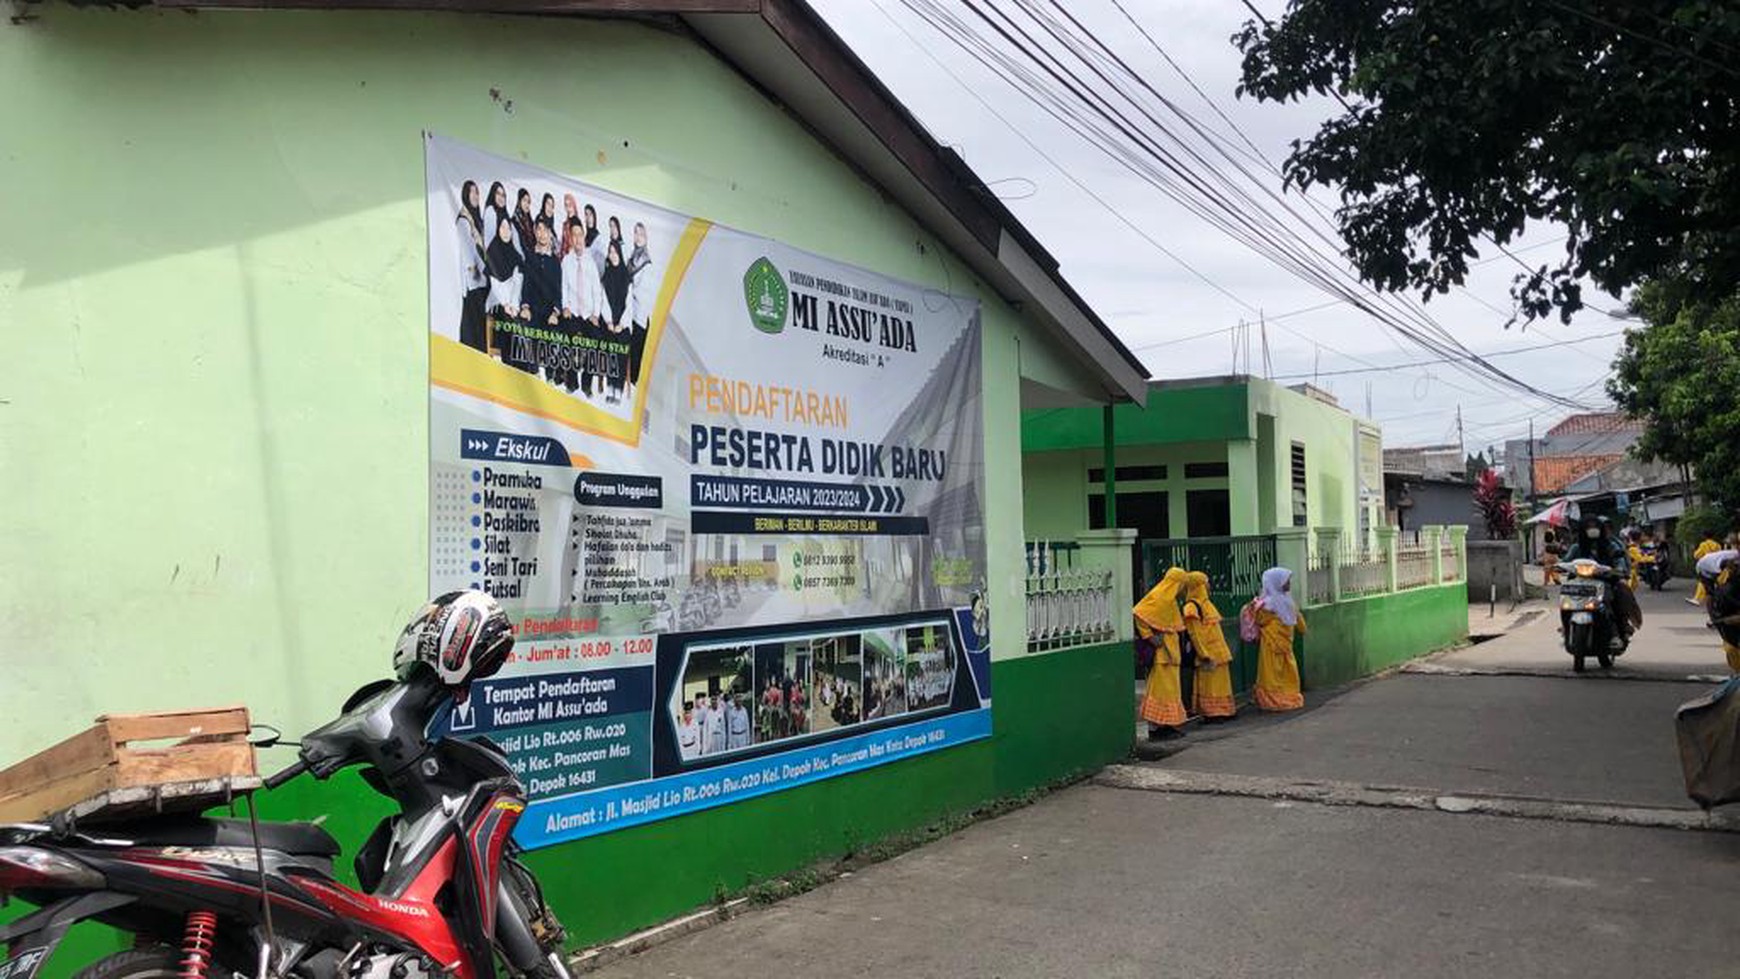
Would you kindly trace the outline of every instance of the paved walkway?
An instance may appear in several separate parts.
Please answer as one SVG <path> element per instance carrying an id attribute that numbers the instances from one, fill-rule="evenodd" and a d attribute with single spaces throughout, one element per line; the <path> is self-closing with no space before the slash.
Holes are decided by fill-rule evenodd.
<path id="1" fill-rule="evenodd" d="M 611 977 L 798 975 L 1000 977 L 1466 976 L 1593 977 L 1734 975 L 1740 972 L 1726 911 L 1735 907 L 1740 862 L 1740 820 L 1710 819 L 1687 805 L 1680 787 L 1671 724 L 1674 705 L 1708 688 L 1683 676 L 1717 669 L 1722 656 L 1680 596 L 1646 599 L 1646 628 L 1619 678 L 1572 674 L 1547 618 L 1433 663 L 1493 673 L 1407 673 L 1356 686 L 1292 716 L 1243 719 L 1198 737 L 1164 762 L 1115 766 L 1098 779 L 820 889 L 605 967 Z"/>

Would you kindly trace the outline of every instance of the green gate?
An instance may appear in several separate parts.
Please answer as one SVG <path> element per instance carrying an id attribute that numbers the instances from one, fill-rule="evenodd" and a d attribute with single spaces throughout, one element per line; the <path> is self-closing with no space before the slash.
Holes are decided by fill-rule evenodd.
<path id="1" fill-rule="evenodd" d="M 1261 573 L 1276 564 L 1276 544 L 1273 535 L 1255 536 L 1143 540 L 1141 544 L 1142 594 L 1152 588 L 1171 567 L 1204 572 L 1208 577 L 1211 597 L 1223 616 L 1222 629 L 1234 654 L 1232 677 L 1236 694 L 1247 694 L 1255 680 L 1256 648 L 1244 648 L 1238 636 L 1238 611 L 1260 591 Z M 1186 670 L 1185 681 L 1187 702 L 1191 679 Z"/>

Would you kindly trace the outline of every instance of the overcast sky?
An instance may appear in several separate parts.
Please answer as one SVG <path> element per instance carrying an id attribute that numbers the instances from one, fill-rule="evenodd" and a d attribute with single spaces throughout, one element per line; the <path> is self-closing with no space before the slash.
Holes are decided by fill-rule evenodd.
<path id="1" fill-rule="evenodd" d="M 1469 452 L 1526 435 L 1531 417 L 1541 431 L 1568 412 L 1509 389 L 1478 381 L 1444 364 L 1360 373 L 1330 373 L 1432 358 L 1345 303 L 1286 316 L 1333 299 L 1195 217 L 1074 134 L 992 74 L 897 0 L 811 0 L 843 37 L 940 141 L 955 148 L 1057 258 L 1065 275 L 1158 378 L 1230 373 L 1234 367 L 1232 331 L 1188 341 L 1181 339 L 1257 319 L 1253 307 L 1270 319 L 1268 338 L 1273 374 L 1286 384 L 1316 378 L 1352 411 L 1365 415 L 1369 388 L 1371 416 L 1383 424 L 1387 446 L 1456 441 L 1455 412 L 1461 405 Z M 1249 13 L 1235 0 L 1122 0 L 1159 45 L 1270 160 L 1283 160 L 1293 139 L 1312 134 L 1334 103 L 1279 106 L 1235 98 L 1240 56 L 1228 40 Z M 1493 250 L 1475 270 L 1466 290 L 1435 298 L 1424 308 L 1469 347 L 1484 354 L 1617 332 L 1624 324 L 1598 311 L 1584 311 L 1568 326 L 1553 322 L 1505 330 L 1514 264 Z M 1602 382 L 1620 338 L 1611 336 L 1493 360 L 1536 386 L 1595 405 L 1606 405 Z M 1230 132 L 1206 102 L 1130 27 L 1111 0 L 1069 0 L 1068 8 L 1161 92 L 1203 122 Z M 1525 237 L 1523 257 L 1538 262 L 1558 259 L 1562 232 L 1544 226 Z M 1200 278 L 1131 229 L 1111 207 L 1201 274 Z M 1263 374 L 1258 330 L 1251 330 L 1252 373 Z M 1592 305 L 1618 311 L 1622 304 L 1588 288 Z M 1260 0 L 1258 6 L 1273 15 L 1279 0 Z M 1112 206 L 1095 201 L 1071 176 Z"/>

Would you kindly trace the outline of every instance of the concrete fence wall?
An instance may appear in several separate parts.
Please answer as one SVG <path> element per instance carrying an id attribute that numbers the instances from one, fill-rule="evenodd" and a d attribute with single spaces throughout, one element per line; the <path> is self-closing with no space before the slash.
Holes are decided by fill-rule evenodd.
<path id="1" fill-rule="evenodd" d="M 1514 601 L 1523 599 L 1522 566 L 1524 553 L 1522 541 L 1468 541 L 1467 546 L 1467 599 L 1472 602 L 1486 602 L 1492 594 L 1492 587 L 1497 586 L 1497 599 Z"/>
<path id="2" fill-rule="evenodd" d="M 1459 581 L 1305 608 L 1307 631 L 1296 644 L 1304 686 L 1309 689 L 1339 685 L 1397 665 L 1427 653 L 1461 642 L 1467 635 L 1467 601 L 1464 585 Z"/>

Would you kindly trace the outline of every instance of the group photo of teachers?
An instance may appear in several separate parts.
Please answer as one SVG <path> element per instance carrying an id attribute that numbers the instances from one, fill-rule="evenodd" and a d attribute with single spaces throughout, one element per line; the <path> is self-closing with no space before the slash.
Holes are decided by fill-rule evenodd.
<path id="1" fill-rule="evenodd" d="M 612 212 L 563 188 L 467 179 L 459 186 L 453 221 L 458 256 L 459 342 L 575 397 L 607 408 L 624 404 L 634 397 L 661 275 L 656 256 L 657 245 L 645 219 Z"/>

